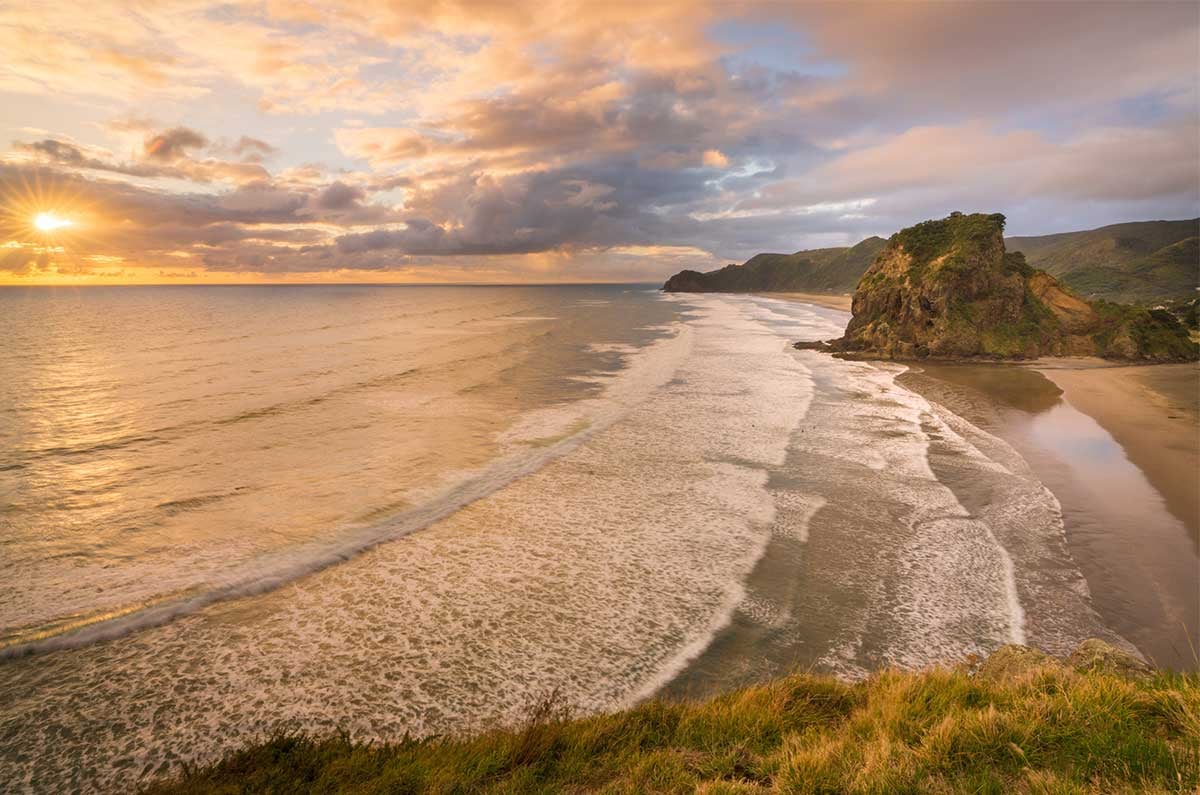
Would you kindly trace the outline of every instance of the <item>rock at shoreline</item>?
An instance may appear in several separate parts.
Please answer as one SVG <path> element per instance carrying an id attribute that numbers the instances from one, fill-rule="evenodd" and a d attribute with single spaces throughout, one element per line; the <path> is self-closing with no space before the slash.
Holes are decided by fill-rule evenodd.
<path id="1" fill-rule="evenodd" d="M 1018 676 L 1041 666 L 1057 664 L 1055 659 L 1035 648 L 1018 644 L 1009 644 L 999 648 L 978 663 L 973 672 L 977 678 L 997 681 Z"/>
<path id="2" fill-rule="evenodd" d="M 1083 640 L 1065 660 L 1060 660 L 1032 647 L 1018 644 L 1009 644 L 1001 647 L 972 666 L 971 671 L 974 676 L 991 681 L 1000 681 L 1024 676 L 1031 672 L 1045 667 L 1068 668 L 1081 673 L 1103 673 L 1134 679 L 1143 679 L 1153 674 L 1153 669 L 1135 651 L 1125 650 L 1097 638 Z"/>
<path id="3" fill-rule="evenodd" d="M 1095 638 L 1083 642 L 1074 650 L 1068 659 L 1068 664 L 1080 671 L 1094 671 L 1111 673 L 1134 678 L 1142 678 L 1150 675 L 1153 669 L 1140 658 Z"/>
<path id="4" fill-rule="evenodd" d="M 1064 288 L 1051 275 L 1030 268 L 1021 252 L 1005 252 L 1003 214 L 954 214 L 944 219 L 923 222 L 894 234 L 859 282 L 853 298 L 852 319 L 841 339 L 829 341 L 828 349 L 849 358 L 916 359 L 1029 359 L 1041 356 L 1099 356 L 1112 359 L 1151 362 L 1188 361 L 1200 358 L 1200 353 L 1182 325 L 1168 312 L 1084 300 Z"/>

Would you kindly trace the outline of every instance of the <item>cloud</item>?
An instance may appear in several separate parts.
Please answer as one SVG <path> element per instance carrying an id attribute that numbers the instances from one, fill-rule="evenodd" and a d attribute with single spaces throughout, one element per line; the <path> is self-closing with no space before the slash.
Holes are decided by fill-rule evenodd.
<path id="1" fill-rule="evenodd" d="M 878 100 L 909 104 L 909 119 L 917 112 L 927 119 L 948 114 L 1004 114 L 1048 105 L 1058 109 L 1169 87 L 1195 92 L 1196 31 L 1200 21 L 1200 6 L 1190 2 L 1090 3 L 1085 11 L 1078 3 L 1061 1 L 1017 5 L 1001 0 L 981 0 L 970 3 L 859 2 L 851 4 L 802 3 L 787 8 L 820 55 L 845 66 L 848 74 L 844 91 L 860 91 Z"/>
<path id="2" fill-rule="evenodd" d="M 351 157 L 367 160 L 374 164 L 386 166 L 424 157 L 430 151 L 431 143 L 427 138 L 412 130 L 401 128 L 364 128 L 354 127 L 335 130 L 335 139 L 342 152 Z"/>
<path id="3" fill-rule="evenodd" d="M 321 209 L 340 210 L 356 207 L 365 197 L 365 192 L 362 188 L 350 186 L 340 182 L 334 182 L 314 196 L 312 202 L 313 206 Z"/>
<path id="4" fill-rule="evenodd" d="M 82 170 L 105 172 L 133 177 L 178 179 L 201 183 L 221 182 L 241 184 L 265 180 L 270 176 L 255 157 L 247 158 L 243 155 L 241 161 L 229 161 L 218 158 L 197 158 L 189 151 L 209 146 L 208 138 L 197 132 L 186 128 L 176 128 L 165 131 L 149 133 L 136 161 L 119 161 L 110 151 L 65 140 L 49 138 L 31 142 L 15 141 L 12 149 L 44 162 Z M 265 143 L 256 140 L 256 145 L 245 151 L 260 152 Z M 122 126 L 136 127 L 132 122 Z"/>
<path id="5" fill-rule="evenodd" d="M 1078 4 L 824 4 L 636 2 L 366 0 L 322 3 L 294 0 L 215 6 L 203 0 L 165 0 L 131 14 L 126 3 L 98 0 L 85 16 L 65 4 L 0 7 L 0 44 L 7 53 L 0 85 L 13 99 L 10 111 L 40 129 L 11 144 L 0 179 L 58 179 L 112 222 L 109 231 L 88 241 L 94 255 L 146 266 L 275 273 L 337 271 L 528 273 L 626 273 L 640 256 L 648 279 L 680 261 L 739 259 L 756 252 L 849 242 L 955 209 L 1005 211 L 1014 232 L 1037 233 L 1141 217 L 1178 217 L 1200 213 L 1196 48 L 1200 8 L 1184 3 Z M 25 266 L 59 256 L 20 243 Z M 56 130 L 57 119 L 90 119 Z M 143 119 L 147 107 L 167 122 Z M 80 255 L 71 267 L 95 267 Z M 111 121 L 92 122 L 98 107 Z M 602 265 L 607 251 L 621 267 Z"/>
<path id="6" fill-rule="evenodd" d="M 86 157 L 78 146 L 64 141 L 49 138 L 38 141 L 30 142 L 13 142 L 14 150 L 41 156 L 48 160 L 66 165 L 71 165 L 83 167 L 88 163 L 97 162 L 92 158 Z"/>
<path id="7" fill-rule="evenodd" d="M 1182 197 L 1182 206 L 1197 195 L 1196 170 L 1200 162 L 1195 144 L 1195 129 L 1183 124 L 1154 128 L 1095 128 L 1075 138 L 1057 141 L 1035 131 L 999 130 L 987 124 L 976 122 L 959 125 L 916 127 L 872 145 L 853 148 L 801 176 L 775 182 L 737 205 L 742 209 L 779 208 L 872 195 L 920 192 L 948 195 L 968 189 L 981 203 L 994 202 L 1001 196 L 1006 203 L 1035 198 L 1072 200 L 1131 201 L 1154 197 Z"/>
<path id="8" fill-rule="evenodd" d="M 118 259 L 146 267 L 174 266 L 181 257 L 247 264 L 253 260 L 238 253 L 251 250 L 279 261 L 304 262 L 303 248 L 324 245 L 332 248 L 334 229 L 351 227 L 360 223 L 384 223 L 398 220 L 389 209 L 363 202 L 364 193 L 339 183 L 305 192 L 261 182 L 248 184 L 224 193 L 180 193 L 148 188 L 126 182 L 90 179 L 40 165 L 0 163 L 0 194 L 7 211 L 0 226 L 0 237 L 7 240 L 3 270 L 18 272 L 38 263 L 85 269 L 95 258 Z M 14 215 L 14 210 L 35 211 L 38 201 L 65 202 L 63 210 L 78 221 L 71 234 L 57 241 L 54 252 L 29 227 L 27 216 Z"/>
<path id="9" fill-rule="evenodd" d="M 255 163 L 260 163 L 265 159 L 276 155 L 279 150 L 270 144 L 262 140 L 248 136 L 242 135 L 232 147 L 232 152 L 244 162 Z"/>
<path id="10" fill-rule="evenodd" d="M 161 162 L 171 162 L 188 156 L 188 150 L 204 148 L 208 145 L 208 139 L 196 131 L 183 127 L 178 127 L 151 135 L 146 140 L 144 144 L 144 155 L 146 159 Z"/>

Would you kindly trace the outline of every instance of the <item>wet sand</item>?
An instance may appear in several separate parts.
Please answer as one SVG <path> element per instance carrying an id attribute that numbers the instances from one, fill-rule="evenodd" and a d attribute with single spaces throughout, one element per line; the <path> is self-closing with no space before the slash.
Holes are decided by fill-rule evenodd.
<path id="1" fill-rule="evenodd" d="M 1061 504 L 1068 546 L 1090 589 L 1093 605 L 1107 625 L 1135 644 L 1151 661 L 1166 667 L 1195 670 L 1198 666 L 1195 648 L 1200 630 L 1200 565 L 1196 529 L 1196 507 L 1200 498 L 1200 435 L 1195 388 L 1198 370 L 1193 364 L 1118 368 L 1095 360 L 1047 360 L 1028 365 L 920 364 L 899 378 L 900 382 L 1008 443 L 1018 451 Z"/>
<path id="2" fill-rule="evenodd" d="M 1187 526 L 1194 540 L 1200 543 L 1200 368 L 1193 364 L 1113 367 L 1084 360 L 1078 364 L 1065 360 L 1040 363 L 1035 368 L 1062 389 L 1067 402 L 1097 421 L 1121 446 L 1130 460 L 1162 495 L 1171 513 Z"/>
<path id="3" fill-rule="evenodd" d="M 808 303 L 847 312 L 851 311 L 852 296 L 848 294 L 824 293 L 782 292 L 762 292 L 754 294 L 771 298 Z"/>

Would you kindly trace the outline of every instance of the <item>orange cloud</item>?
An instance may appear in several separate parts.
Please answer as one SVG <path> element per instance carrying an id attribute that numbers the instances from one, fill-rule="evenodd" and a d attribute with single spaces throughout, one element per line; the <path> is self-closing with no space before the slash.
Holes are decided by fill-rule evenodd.
<path id="1" fill-rule="evenodd" d="M 89 198 L 106 230 L 80 250 L 10 235 L 0 271 L 114 278 L 141 268 L 183 279 L 188 274 L 391 274 L 403 279 L 436 272 L 450 280 L 512 268 L 524 278 L 557 266 L 574 279 L 621 272 L 637 260 L 650 272 L 667 256 L 736 258 L 761 249 L 795 250 L 803 239 L 856 239 L 970 203 L 1006 211 L 1013 229 L 1048 217 L 1109 220 L 1197 213 L 1195 122 L 1200 100 L 1194 66 L 1200 14 L 1189 4 L 1100 4 L 1087 10 L 1056 4 L 811 4 L 546 0 L 271 0 L 214 4 L 206 0 L 165 0 L 135 9 L 117 0 L 95 0 L 85 12 L 66 2 L 0 6 L 1 85 L 13 118 L 48 131 L 23 131 L 0 161 L 0 184 L 35 174 Z"/>

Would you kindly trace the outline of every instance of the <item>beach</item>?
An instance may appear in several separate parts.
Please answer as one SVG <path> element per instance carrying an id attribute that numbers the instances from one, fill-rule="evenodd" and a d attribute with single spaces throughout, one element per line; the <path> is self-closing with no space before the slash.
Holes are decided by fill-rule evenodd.
<path id="1" fill-rule="evenodd" d="M 791 347 L 795 339 L 828 339 L 843 330 L 848 314 L 807 302 L 749 295 L 677 295 L 631 286 L 558 288 L 312 288 L 54 293 L 13 305 L 14 334 L 58 315 L 116 335 L 65 333 L 42 342 L 36 372 L 81 396 L 68 405 L 43 389 L 14 390 L 23 432 L 0 471 L 27 492 L 8 558 L 7 639 L 0 683 L 0 778 L 51 789 L 121 789 L 142 778 L 216 758 L 286 723 L 373 741 L 467 732 L 515 722 L 539 695 L 556 690 L 573 710 L 604 713 L 654 695 L 714 693 L 806 667 L 856 680 L 883 666 L 912 669 L 979 656 L 1016 641 L 1064 655 L 1090 636 L 1121 642 L 1093 611 L 1065 546 L 1059 504 L 1011 451 L 902 384 L 904 365 L 847 361 Z M 42 529 L 88 473 L 94 499 L 86 534 L 63 531 L 50 555 Z M 176 324 L 209 312 L 291 333 L 227 339 L 216 325 L 202 349 Z M 83 378 L 137 332 L 155 339 L 101 382 Z M 46 415 L 72 430 L 69 446 L 43 440 Z M 171 466 L 187 450 L 188 471 Z"/>
<path id="2" fill-rule="evenodd" d="M 531 702 L 554 691 L 577 713 L 608 712 L 649 698 L 716 694 L 802 669 L 859 681 L 885 666 L 911 670 L 980 658 L 1008 643 L 1024 643 L 1064 657 L 1087 638 L 1099 638 L 1176 669 L 1195 666 L 1186 646 L 1195 633 L 1195 541 L 1110 433 L 1070 403 L 1048 377 L 1032 367 L 849 361 L 793 347 L 794 341 L 829 339 L 844 330 L 849 314 L 793 295 L 669 294 L 635 285 L 482 289 L 340 287 L 46 292 L 8 305 L 13 338 L 56 319 L 86 327 L 23 342 L 31 383 L 6 384 L 21 433 L 0 462 L 0 478 L 25 495 L 11 518 L 0 672 L 0 776 L 20 789 L 115 790 L 222 756 L 287 724 L 372 742 L 472 732 L 518 722 Z M 199 333 L 179 326 L 202 314 L 230 318 Z M 1173 395 L 1153 368 L 1129 377 Z M 139 356 L 106 356 L 140 334 Z M 224 335 L 227 326 L 258 330 L 244 338 Z M 81 525 L 59 522 L 65 505 Z"/>
<path id="3" fill-rule="evenodd" d="M 792 301 L 820 306 L 847 312 L 851 311 L 852 298 L 851 294 L 828 293 L 783 292 L 763 292 L 754 294 L 769 298 Z"/>
<path id="4" fill-rule="evenodd" d="M 1127 365 L 1097 358 L 1045 358 L 1023 363 L 877 363 L 881 367 L 907 367 L 895 382 L 993 438 L 972 441 L 985 450 L 993 442 L 1015 453 L 1009 468 L 1024 469 L 1050 492 L 1061 507 L 1062 530 L 1070 556 L 1083 575 L 1090 602 L 1103 623 L 1160 666 L 1193 670 L 1198 667 L 1196 640 L 1200 635 L 1200 477 L 1200 367 L 1194 364 Z M 995 500 L 994 491 L 948 471 L 938 473 L 971 512 L 987 510 Z M 768 293 L 771 298 L 849 310 L 850 297 L 796 293 Z"/>
<path id="5" fill-rule="evenodd" d="M 898 381 L 1012 446 L 1061 505 L 1064 530 L 1072 558 L 1086 579 L 1091 601 L 1104 622 L 1159 666 L 1196 669 L 1195 639 L 1200 628 L 1196 523 L 1198 447 L 1194 383 L 1198 372 L 1195 365 L 1116 366 L 1098 359 L 1046 359 L 1026 364 L 914 364 Z"/>
<path id="6" fill-rule="evenodd" d="M 1187 526 L 1194 540 L 1200 541 L 1200 369 L 1195 364 L 1176 364 L 1141 366 L 1114 366 L 1108 362 L 1093 360 L 1047 360 L 1034 364 L 1035 368 L 1061 388 L 1067 401 L 1096 420 L 1122 447 L 1129 458 L 1163 496 L 1169 510 Z"/>

